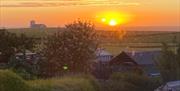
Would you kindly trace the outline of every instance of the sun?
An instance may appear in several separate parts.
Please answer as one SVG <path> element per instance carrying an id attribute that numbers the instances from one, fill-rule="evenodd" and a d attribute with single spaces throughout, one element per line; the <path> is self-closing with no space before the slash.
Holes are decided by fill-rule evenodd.
<path id="1" fill-rule="evenodd" d="M 117 25 L 117 21 L 113 19 L 112 19 L 109 21 L 109 25 L 112 26 L 116 26 Z"/>
<path id="2" fill-rule="evenodd" d="M 105 12 L 97 14 L 98 18 L 97 16 L 98 19 L 96 19 L 102 23 L 100 24 L 104 24 L 110 26 L 118 26 L 126 23 L 129 22 L 129 21 L 131 17 L 131 15 L 125 13 L 119 12 Z"/>

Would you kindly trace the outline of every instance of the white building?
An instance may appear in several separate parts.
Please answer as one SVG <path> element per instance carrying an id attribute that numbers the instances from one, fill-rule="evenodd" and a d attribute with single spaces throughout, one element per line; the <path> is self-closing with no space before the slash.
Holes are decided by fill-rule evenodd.
<path id="1" fill-rule="evenodd" d="M 37 23 L 33 20 L 31 21 L 30 22 L 30 28 L 46 28 L 46 25 L 44 24 L 35 24 Z"/>
<path id="2" fill-rule="evenodd" d="M 99 62 L 106 63 L 110 61 L 112 59 L 113 55 L 112 54 L 108 52 L 103 49 L 99 49 L 101 48 L 97 49 L 96 54 L 97 59 L 95 59 Z"/>

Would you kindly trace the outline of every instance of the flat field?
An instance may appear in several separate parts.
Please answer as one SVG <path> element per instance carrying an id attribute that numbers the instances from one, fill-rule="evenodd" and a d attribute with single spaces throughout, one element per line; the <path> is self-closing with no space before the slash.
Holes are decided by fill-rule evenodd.
<path id="1" fill-rule="evenodd" d="M 116 55 L 122 51 L 146 51 L 161 50 L 163 42 L 168 44 L 170 48 L 174 50 L 176 47 L 179 42 L 180 44 L 180 32 L 174 31 L 170 32 L 172 31 L 125 31 L 125 32 L 121 38 L 113 37 L 118 35 L 117 34 L 118 31 L 102 31 L 98 30 L 97 33 L 103 36 L 100 37 L 100 46 L 114 55 Z M 39 29 L 21 28 L 19 29 L 8 29 L 8 31 L 14 33 L 19 34 L 23 33 L 31 37 L 36 38 L 41 38 L 59 31 L 59 32 L 63 31 L 63 28 L 53 28 Z"/>

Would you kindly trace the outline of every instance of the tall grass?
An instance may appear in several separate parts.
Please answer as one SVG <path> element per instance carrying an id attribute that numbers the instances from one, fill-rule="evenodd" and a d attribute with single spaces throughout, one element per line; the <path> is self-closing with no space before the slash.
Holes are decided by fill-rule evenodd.
<path id="1" fill-rule="evenodd" d="M 47 79 L 43 79 L 27 81 L 24 80 L 20 77 L 14 73 L 10 71 L 6 70 L 0 70 L 0 91 L 99 91 L 99 87 L 96 81 L 92 77 L 88 76 L 72 76 L 57 78 Z"/>
<path id="2" fill-rule="evenodd" d="M 14 73 L 10 71 L 6 70 L 0 70 L 0 91 L 30 91 L 29 87 L 23 79 Z"/>
<path id="3" fill-rule="evenodd" d="M 29 81 L 28 83 L 33 89 L 34 87 L 34 91 L 98 91 L 98 86 L 94 84 L 92 80 L 88 78 L 78 77 L 64 77 L 62 78 L 55 78 L 43 80 L 39 80 Z"/>

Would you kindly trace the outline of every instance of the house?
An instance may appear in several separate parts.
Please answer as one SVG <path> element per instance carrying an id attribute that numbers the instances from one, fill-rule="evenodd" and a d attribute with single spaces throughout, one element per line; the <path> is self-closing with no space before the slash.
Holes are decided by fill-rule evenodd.
<path id="1" fill-rule="evenodd" d="M 157 68 L 155 62 L 158 56 L 160 55 L 161 51 L 136 51 L 136 52 L 134 51 L 132 52 L 127 52 L 127 53 L 130 57 L 134 59 L 134 61 L 142 67 L 145 73 L 146 74 L 151 77 L 158 76 L 160 76 L 160 73 Z"/>
<path id="2" fill-rule="evenodd" d="M 37 64 L 40 59 L 40 55 L 39 54 L 28 51 L 26 51 L 25 55 L 22 53 L 16 53 L 15 56 L 11 57 L 14 59 L 20 61 L 24 61 L 22 62 L 27 63 L 31 65 Z M 1 51 L 0 53 L 0 70 L 2 68 L 6 68 L 8 63 L 9 63 L 9 61 L 5 61 L 3 60 L 3 56 L 1 55 Z M 17 61 L 12 60 L 15 62 Z"/>
<path id="3" fill-rule="evenodd" d="M 46 25 L 44 24 L 35 24 L 37 23 L 33 20 L 31 21 L 30 22 L 30 28 L 36 28 L 38 29 L 41 28 L 39 29 L 46 28 Z"/>
<path id="4" fill-rule="evenodd" d="M 37 53 L 29 52 L 31 51 L 26 51 L 25 55 L 22 53 L 16 53 L 15 58 L 16 56 L 16 59 L 20 60 L 24 60 L 24 55 L 25 57 L 26 62 L 30 63 L 28 64 L 33 64 L 39 61 L 40 57 Z"/>
<path id="5" fill-rule="evenodd" d="M 99 48 L 98 50 L 97 48 L 96 54 L 96 58 L 93 65 L 92 70 L 93 70 L 92 73 L 96 78 L 101 79 L 107 79 L 110 73 L 109 74 L 110 70 L 108 65 L 109 61 L 113 58 L 113 55 L 104 49 Z"/>
<path id="6" fill-rule="evenodd" d="M 141 73 L 143 72 L 140 65 L 129 55 L 125 52 L 124 51 L 122 52 L 118 55 L 114 57 L 108 52 L 104 50 L 98 50 L 96 54 L 97 55 L 97 59 L 95 65 L 94 64 L 93 74 L 94 74 L 96 78 L 101 79 L 108 79 L 111 74 L 115 72 L 137 72 Z"/>
<path id="7" fill-rule="evenodd" d="M 112 73 L 115 72 L 126 72 L 133 71 L 142 72 L 141 68 L 137 62 L 133 59 L 125 52 L 124 51 L 122 52 L 118 55 L 110 60 L 109 63 L 110 68 Z"/>
<path id="8" fill-rule="evenodd" d="M 96 61 L 99 62 L 104 63 L 108 63 L 108 60 L 109 62 L 112 58 L 114 56 L 110 53 L 106 51 L 104 50 L 106 49 L 99 49 L 101 48 L 97 49 L 96 54 Z"/>

